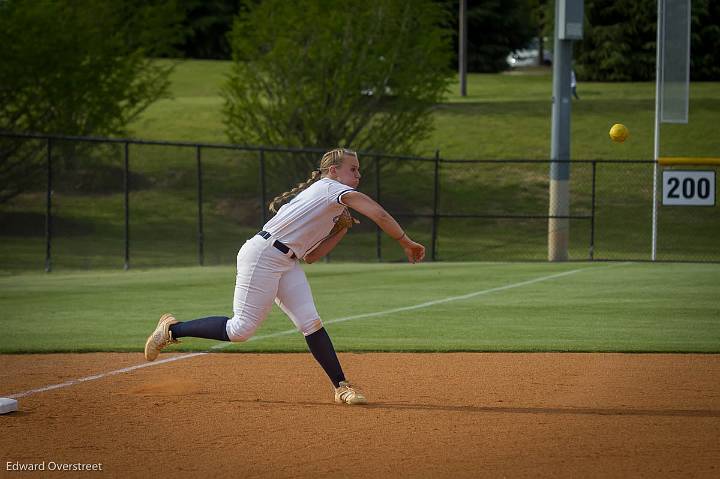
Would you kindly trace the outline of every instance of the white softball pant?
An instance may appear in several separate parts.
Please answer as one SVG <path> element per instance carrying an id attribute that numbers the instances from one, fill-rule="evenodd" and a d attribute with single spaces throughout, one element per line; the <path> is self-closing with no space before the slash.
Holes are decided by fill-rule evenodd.
<path id="1" fill-rule="evenodd" d="M 233 317 L 226 323 L 226 331 L 230 340 L 236 342 L 248 340 L 267 317 L 272 307 L 273 301 L 287 314 L 300 332 L 307 336 L 321 329 L 323 326 L 313 300 L 311 290 L 304 272 L 300 267 L 298 260 L 284 254 L 272 245 L 275 240 L 272 236 L 268 239 L 256 235 L 244 244 L 237 255 L 237 272 L 233 306 Z"/>

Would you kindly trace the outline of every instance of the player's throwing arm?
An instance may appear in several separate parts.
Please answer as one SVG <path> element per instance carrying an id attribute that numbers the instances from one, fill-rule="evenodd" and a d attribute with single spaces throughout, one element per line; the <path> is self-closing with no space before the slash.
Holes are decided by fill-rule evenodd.
<path id="1" fill-rule="evenodd" d="M 343 202 L 349 207 L 374 221 L 385 232 L 402 246 L 409 261 L 415 263 L 423 260 L 425 256 L 425 248 L 420 244 L 412 240 L 393 217 L 381 206 L 371 198 L 360 192 L 355 191 L 347 193 L 343 197 Z"/>

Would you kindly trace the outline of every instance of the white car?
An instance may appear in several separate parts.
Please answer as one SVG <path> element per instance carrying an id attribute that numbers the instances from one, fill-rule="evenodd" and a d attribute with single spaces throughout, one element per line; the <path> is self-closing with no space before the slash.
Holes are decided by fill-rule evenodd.
<path id="1" fill-rule="evenodd" d="M 533 66 L 537 65 L 537 61 L 539 53 L 538 42 L 536 39 L 524 48 L 515 50 L 509 53 L 506 58 L 506 62 L 511 68 Z M 543 51 L 543 65 L 552 65 L 552 53 L 545 48 Z"/>

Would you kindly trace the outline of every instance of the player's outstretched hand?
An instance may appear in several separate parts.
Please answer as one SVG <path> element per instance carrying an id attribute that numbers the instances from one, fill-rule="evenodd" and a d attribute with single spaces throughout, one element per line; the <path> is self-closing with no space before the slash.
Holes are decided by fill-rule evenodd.
<path id="1" fill-rule="evenodd" d="M 422 245 L 412 240 L 405 234 L 399 241 L 400 245 L 402 246 L 407 257 L 409 262 L 414 263 L 419 262 L 423 260 L 425 256 L 425 247 Z"/>

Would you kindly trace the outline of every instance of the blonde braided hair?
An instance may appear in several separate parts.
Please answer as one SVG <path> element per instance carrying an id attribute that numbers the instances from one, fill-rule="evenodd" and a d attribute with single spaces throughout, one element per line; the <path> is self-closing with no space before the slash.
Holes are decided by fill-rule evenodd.
<path id="1" fill-rule="evenodd" d="M 340 166 L 345 155 L 357 157 L 357 152 L 343 148 L 336 148 L 325 153 L 320 162 L 320 167 L 312 172 L 306 181 L 300 183 L 294 188 L 274 198 L 269 205 L 269 212 L 276 213 L 280 206 L 285 203 L 288 199 L 298 194 L 320 179 L 322 176 L 327 174 L 331 166 Z"/>

